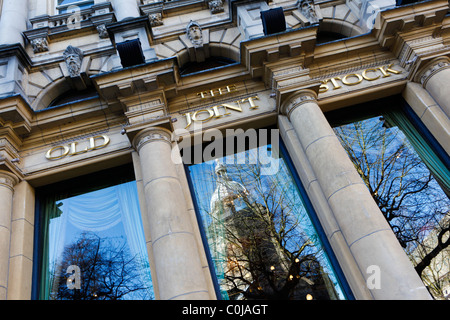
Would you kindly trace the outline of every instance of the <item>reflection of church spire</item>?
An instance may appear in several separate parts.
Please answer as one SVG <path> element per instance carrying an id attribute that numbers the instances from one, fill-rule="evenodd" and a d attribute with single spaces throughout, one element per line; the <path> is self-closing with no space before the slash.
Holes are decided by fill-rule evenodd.
<path id="1" fill-rule="evenodd" d="M 217 159 L 216 162 L 215 172 L 217 180 L 217 184 L 216 189 L 213 194 L 211 198 L 210 205 L 212 215 L 217 218 L 222 219 L 230 215 L 231 213 L 236 212 L 237 203 L 234 202 L 239 199 L 246 199 L 249 193 L 247 189 L 241 184 L 237 182 L 232 180 L 228 177 L 226 165 L 222 163 Z"/>

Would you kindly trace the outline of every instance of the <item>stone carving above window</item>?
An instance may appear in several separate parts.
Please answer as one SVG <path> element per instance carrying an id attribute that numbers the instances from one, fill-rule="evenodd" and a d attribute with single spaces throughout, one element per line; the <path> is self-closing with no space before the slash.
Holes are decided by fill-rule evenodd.
<path id="1" fill-rule="evenodd" d="M 224 6 L 223 0 L 212 0 L 208 2 L 208 6 L 212 14 L 214 14 L 224 12 Z"/>
<path id="2" fill-rule="evenodd" d="M 311 24 L 318 23 L 319 21 L 318 15 L 317 15 L 315 6 L 314 1 L 315 0 L 298 0 L 297 5 L 298 8 L 301 13 L 308 19 Z"/>
<path id="3" fill-rule="evenodd" d="M 150 23 L 152 27 L 159 26 L 163 25 L 163 22 L 162 13 L 158 12 L 154 13 L 149 13 L 148 15 Z"/>
<path id="4" fill-rule="evenodd" d="M 35 53 L 40 53 L 45 52 L 49 50 L 48 43 L 47 39 L 44 37 L 40 37 L 42 38 L 36 38 L 31 40 L 30 42 L 32 46 L 34 54 Z"/>
<path id="5" fill-rule="evenodd" d="M 83 60 L 83 53 L 81 49 L 69 45 L 63 54 L 69 73 L 71 77 L 76 77 L 80 76 L 82 60 Z"/>
<path id="6" fill-rule="evenodd" d="M 200 26 L 197 22 L 191 20 L 189 24 L 187 25 L 186 30 L 187 35 L 189 39 L 196 48 L 202 47 L 203 45 L 203 39 L 202 30 Z"/>
<path id="7" fill-rule="evenodd" d="M 101 24 L 96 27 L 99 34 L 100 38 L 104 39 L 109 37 L 109 35 L 105 24 Z"/>

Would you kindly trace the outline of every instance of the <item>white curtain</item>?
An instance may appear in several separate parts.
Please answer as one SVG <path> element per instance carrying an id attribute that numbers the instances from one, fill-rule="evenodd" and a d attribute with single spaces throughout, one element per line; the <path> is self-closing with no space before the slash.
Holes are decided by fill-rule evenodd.
<path id="1" fill-rule="evenodd" d="M 50 227 L 49 256 L 51 264 L 63 253 L 67 223 L 71 224 L 77 228 L 84 231 L 98 232 L 106 230 L 111 228 L 122 222 L 129 247 L 132 255 L 139 266 L 141 278 L 145 283 L 151 286 L 151 277 L 145 240 L 143 232 L 138 199 L 136 182 L 132 181 L 127 183 L 62 200 L 58 205 L 62 213 L 59 217 L 51 220 Z"/>

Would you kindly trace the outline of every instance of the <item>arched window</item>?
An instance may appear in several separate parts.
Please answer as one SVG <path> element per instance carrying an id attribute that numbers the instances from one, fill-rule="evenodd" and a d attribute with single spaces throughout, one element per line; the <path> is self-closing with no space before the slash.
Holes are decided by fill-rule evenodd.
<path id="1" fill-rule="evenodd" d="M 317 44 L 320 44 L 335 41 L 346 38 L 348 37 L 344 35 L 339 33 L 326 31 L 322 31 L 324 32 L 319 32 L 317 36 Z"/>
<path id="2" fill-rule="evenodd" d="M 52 101 L 47 107 L 47 108 L 51 108 L 63 105 L 70 103 L 74 103 L 78 101 L 95 98 L 98 97 L 98 94 L 94 88 L 87 88 L 87 89 L 80 91 L 73 89 L 70 90 L 65 92 Z"/>
<path id="3" fill-rule="evenodd" d="M 211 57 L 202 62 L 189 62 L 180 67 L 180 73 L 181 75 L 185 75 L 203 71 L 210 70 L 221 67 L 227 66 L 235 63 L 237 62 L 232 59 L 224 57 Z"/>

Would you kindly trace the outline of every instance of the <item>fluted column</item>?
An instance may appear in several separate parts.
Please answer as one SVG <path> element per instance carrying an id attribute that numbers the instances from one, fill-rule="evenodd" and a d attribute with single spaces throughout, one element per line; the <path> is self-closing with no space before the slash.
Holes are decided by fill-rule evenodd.
<path id="1" fill-rule="evenodd" d="M 18 180 L 13 174 L 5 171 L 0 171 L 0 300 L 5 300 L 7 291 L 9 263 L 10 240 L 11 232 L 11 220 L 14 186 L 17 184 Z"/>
<path id="2" fill-rule="evenodd" d="M 187 206 L 180 181 L 177 174 L 175 165 L 171 156 L 172 152 L 171 135 L 170 131 L 162 128 L 150 128 L 139 132 L 133 140 L 133 145 L 139 154 L 145 195 L 146 199 L 148 220 L 157 280 L 161 300 L 178 299 L 210 299 L 201 264 L 198 247 L 193 231 L 193 227 L 187 212 Z"/>
<path id="3" fill-rule="evenodd" d="M 111 0 L 116 17 L 117 21 L 121 21 L 128 18 L 135 18 L 140 16 L 139 9 L 138 5 L 136 0 Z"/>
<path id="4" fill-rule="evenodd" d="M 342 233 L 359 268 L 366 277 L 366 283 L 372 275 L 371 271 L 379 270 L 380 285 L 368 288 L 375 299 L 430 299 L 430 296 L 375 202 L 318 105 L 316 92 L 308 90 L 303 90 L 298 92 L 285 101 L 282 106 L 282 112 L 289 118 L 309 161 Z"/>
<path id="5" fill-rule="evenodd" d="M 21 43 L 20 44 L 24 45 L 24 40 L 22 34 L 23 31 L 26 31 L 27 27 L 28 9 L 28 0 L 3 0 L 3 6 L 0 19 L 0 45 Z"/>
<path id="6" fill-rule="evenodd" d="M 449 93 L 450 75 L 450 58 L 446 57 L 440 57 L 432 60 L 419 71 L 416 77 L 416 81 L 421 83 L 439 105 L 446 115 L 450 118 L 450 97 Z"/>

